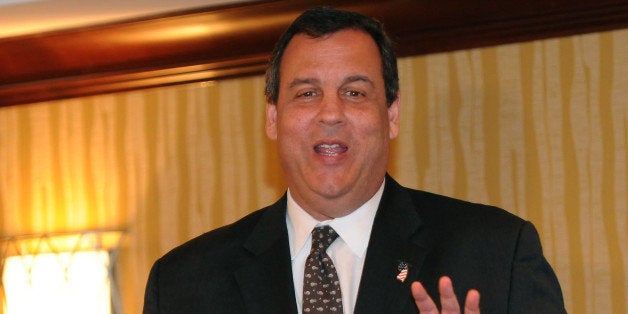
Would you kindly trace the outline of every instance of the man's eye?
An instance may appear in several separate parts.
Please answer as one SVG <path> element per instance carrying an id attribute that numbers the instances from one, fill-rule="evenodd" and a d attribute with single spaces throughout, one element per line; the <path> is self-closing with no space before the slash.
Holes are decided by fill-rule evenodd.
<path id="1" fill-rule="evenodd" d="M 357 91 L 351 90 L 348 91 L 347 91 L 344 93 L 348 96 L 355 97 L 361 96 L 363 94 Z"/>
<path id="2" fill-rule="evenodd" d="M 316 95 L 317 94 L 313 91 L 308 91 L 298 94 L 299 97 L 312 97 Z"/>

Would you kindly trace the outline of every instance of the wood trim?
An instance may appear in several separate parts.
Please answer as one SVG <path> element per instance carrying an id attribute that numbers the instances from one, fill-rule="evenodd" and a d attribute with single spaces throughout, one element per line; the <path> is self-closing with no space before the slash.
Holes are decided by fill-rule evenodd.
<path id="1" fill-rule="evenodd" d="M 110 24 L 31 35 L 0 39 L 0 106 L 5 106 L 82 96 L 257 74 L 263 73 L 267 58 L 276 40 L 291 21 L 306 8 L 318 5 L 332 5 L 337 1 L 281 1 L 254 1 L 235 6 L 214 7 Z M 363 12 L 382 21 L 398 46 L 399 56 L 406 56 L 466 49 L 561 36 L 604 31 L 628 27 L 628 1 L 608 0 L 530 0 L 476 1 L 460 0 L 420 1 L 410 0 L 368 1 L 348 0 L 335 7 Z"/>

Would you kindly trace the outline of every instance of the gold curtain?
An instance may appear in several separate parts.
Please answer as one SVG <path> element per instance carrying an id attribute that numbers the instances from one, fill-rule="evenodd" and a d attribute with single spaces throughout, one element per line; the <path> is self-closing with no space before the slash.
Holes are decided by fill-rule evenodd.
<path id="1" fill-rule="evenodd" d="M 534 222 L 540 232 L 546 255 L 558 274 L 569 313 L 628 313 L 628 192 L 627 142 L 628 138 L 628 29 L 609 32 L 401 59 L 402 125 L 400 137 L 394 143 L 390 173 L 405 185 L 474 201 L 497 205 Z M 20 106 L 0 108 L 0 235 L 124 227 L 127 231 L 119 262 L 119 284 L 125 313 L 140 313 L 146 276 L 153 261 L 171 248 L 196 235 L 231 222 L 277 199 L 285 189 L 273 143 L 265 138 L 264 126 L 263 76 L 194 84 Z"/>

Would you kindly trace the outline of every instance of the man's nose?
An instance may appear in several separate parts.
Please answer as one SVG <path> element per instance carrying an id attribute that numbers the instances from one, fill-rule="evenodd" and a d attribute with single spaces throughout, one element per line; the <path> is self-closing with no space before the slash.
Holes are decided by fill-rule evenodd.
<path id="1" fill-rule="evenodd" d="M 340 123 L 344 123 L 345 119 L 345 106 L 341 98 L 337 94 L 324 96 L 320 104 L 318 115 L 318 121 L 323 124 L 330 125 L 335 125 Z"/>

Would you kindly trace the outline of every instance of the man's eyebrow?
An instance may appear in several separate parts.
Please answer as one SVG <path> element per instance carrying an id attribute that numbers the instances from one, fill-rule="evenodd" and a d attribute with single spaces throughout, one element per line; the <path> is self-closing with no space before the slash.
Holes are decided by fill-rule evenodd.
<path id="1" fill-rule="evenodd" d="M 313 78 L 296 78 L 289 84 L 289 88 L 293 88 L 300 85 L 310 85 L 308 84 L 316 85 L 320 84 L 319 79 Z M 369 77 L 362 75 L 353 75 L 348 77 L 343 80 L 343 84 L 346 84 L 356 82 L 364 82 L 369 84 L 374 85 L 373 81 Z"/>
<path id="2" fill-rule="evenodd" d="M 368 77 L 363 75 L 352 75 L 354 76 L 350 76 L 344 79 L 343 83 L 345 84 L 355 82 L 361 81 L 367 83 L 371 85 L 374 85 L 373 81 Z"/>
<path id="3" fill-rule="evenodd" d="M 292 88 L 300 85 L 309 84 L 318 84 L 319 82 L 319 80 L 314 78 L 296 78 L 289 84 L 289 88 Z"/>

